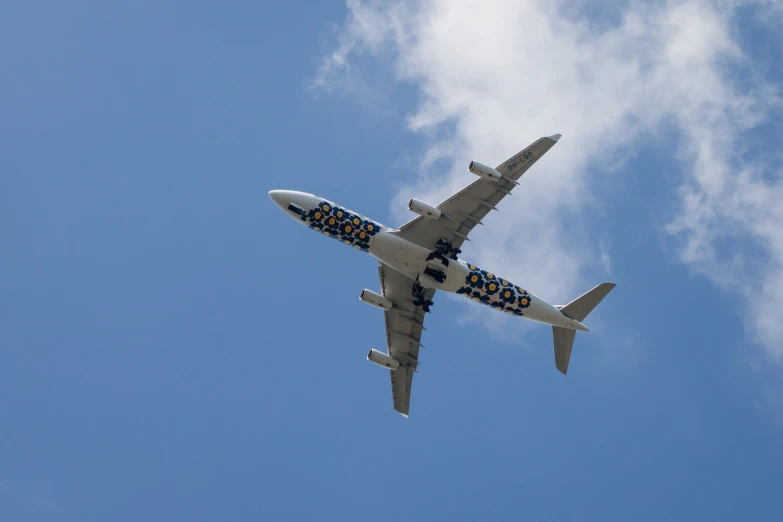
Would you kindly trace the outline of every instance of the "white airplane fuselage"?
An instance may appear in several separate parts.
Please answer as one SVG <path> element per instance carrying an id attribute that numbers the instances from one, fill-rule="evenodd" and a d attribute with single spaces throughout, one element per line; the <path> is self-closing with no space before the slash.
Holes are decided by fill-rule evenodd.
<path id="1" fill-rule="evenodd" d="M 314 230 L 354 248 L 368 253 L 380 262 L 389 266 L 417 282 L 423 287 L 464 295 L 472 300 L 503 312 L 550 325 L 569 329 L 588 331 L 581 323 L 563 314 L 559 309 L 521 287 L 480 268 L 475 265 L 441 255 L 434 251 L 409 241 L 397 235 L 395 231 L 346 208 L 314 195 L 297 191 L 273 190 L 269 194 L 273 201 L 292 218 Z"/>

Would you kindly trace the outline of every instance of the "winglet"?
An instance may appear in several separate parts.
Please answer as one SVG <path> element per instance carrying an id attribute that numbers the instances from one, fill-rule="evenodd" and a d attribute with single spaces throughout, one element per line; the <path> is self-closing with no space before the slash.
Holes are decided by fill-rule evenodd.
<path id="1" fill-rule="evenodd" d="M 550 139 L 555 142 L 559 142 L 557 141 L 563 136 L 559 133 L 548 137 Z"/>

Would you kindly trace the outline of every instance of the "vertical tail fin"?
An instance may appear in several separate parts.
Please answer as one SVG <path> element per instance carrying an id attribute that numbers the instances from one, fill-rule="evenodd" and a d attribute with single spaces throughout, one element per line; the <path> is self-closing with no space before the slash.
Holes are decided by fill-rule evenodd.
<path id="1" fill-rule="evenodd" d="M 584 320 L 587 316 L 606 296 L 616 285 L 613 283 L 602 283 L 582 295 L 568 304 L 560 308 L 562 313 L 567 316 L 580 322 Z M 569 363 L 576 331 L 569 329 L 558 327 L 553 327 L 553 336 L 556 368 L 562 373 L 566 375 Z"/>
<path id="2" fill-rule="evenodd" d="M 553 334 L 555 358 L 556 368 L 565 375 L 567 372 L 574 340 L 575 338 L 576 330 L 553 326 Z"/>

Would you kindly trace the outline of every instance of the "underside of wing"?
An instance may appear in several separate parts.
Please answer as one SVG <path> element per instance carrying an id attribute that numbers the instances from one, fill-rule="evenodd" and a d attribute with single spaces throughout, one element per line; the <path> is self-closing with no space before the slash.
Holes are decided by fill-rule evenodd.
<path id="1" fill-rule="evenodd" d="M 403 225 L 396 233 L 405 239 L 433 250 L 440 239 L 447 239 L 456 249 L 466 241 L 472 229 L 479 225 L 483 224 L 481 220 L 492 210 L 497 210 L 496 206 L 505 196 L 510 195 L 518 179 L 559 140 L 560 134 L 541 138 L 500 165 L 495 169 L 504 177 L 497 181 L 479 178 L 435 207 L 442 213 L 438 219 L 431 219 L 420 216 Z"/>
<path id="2" fill-rule="evenodd" d="M 382 263 L 378 269 L 382 296 L 393 303 L 393 308 L 384 312 L 388 354 L 401 364 L 397 370 L 390 370 L 393 404 L 396 411 L 407 417 L 409 410 L 412 379 L 419 363 L 418 358 L 425 314 L 421 306 L 416 305 L 413 296 L 415 281 Z M 430 301 L 436 291 L 429 289 L 424 292 L 423 298 Z"/>

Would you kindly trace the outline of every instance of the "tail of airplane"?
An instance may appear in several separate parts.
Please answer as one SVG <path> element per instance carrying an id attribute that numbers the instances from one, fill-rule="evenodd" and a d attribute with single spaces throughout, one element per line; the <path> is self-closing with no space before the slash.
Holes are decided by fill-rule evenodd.
<path id="1" fill-rule="evenodd" d="M 612 283 L 605 282 L 600 284 L 566 305 L 559 308 L 563 314 L 580 322 L 584 320 L 587 316 L 606 296 L 616 285 Z M 567 372 L 575 336 L 576 330 L 553 326 L 553 336 L 556 368 L 565 375 Z"/>

